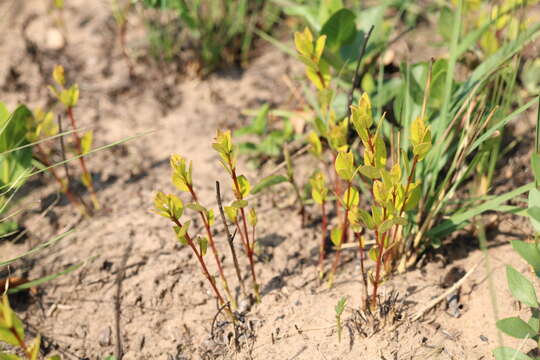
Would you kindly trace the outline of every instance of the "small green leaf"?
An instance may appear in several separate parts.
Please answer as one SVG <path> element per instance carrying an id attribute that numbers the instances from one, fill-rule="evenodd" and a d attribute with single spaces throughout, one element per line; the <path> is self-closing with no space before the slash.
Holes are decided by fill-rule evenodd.
<path id="1" fill-rule="evenodd" d="M 496 360 L 534 360 L 534 359 L 528 356 L 517 350 L 513 349 L 509 347 L 499 347 L 493 350 L 493 354 Z"/>
<path id="2" fill-rule="evenodd" d="M 252 194 L 256 194 L 265 189 L 276 185 L 282 183 L 287 182 L 288 180 L 285 176 L 281 175 L 271 175 L 267 177 L 266 177 L 259 182 L 252 190 L 251 192 Z"/>
<path id="3" fill-rule="evenodd" d="M 531 307 L 537 307 L 539 306 L 534 288 L 530 281 L 522 275 L 516 270 L 512 266 L 507 266 L 506 268 L 508 285 L 511 292 L 514 297 L 521 302 Z"/>
<path id="4" fill-rule="evenodd" d="M 206 254 L 208 246 L 208 239 L 205 237 L 198 237 L 198 242 L 201 254 L 203 256 Z"/>
<path id="5" fill-rule="evenodd" d="M 237 214 L 237 208 L 233 206 L 225 206 L 224 209 L 224 211 L 227 216 L 232 222 L 236 222 Z"/>
<path id="6" fill-rule="evenodd" d="M 81 149 L 81 154 L 84 155 L 90 152 L 92 148 L 93 136 L 93 131 L 88 131 L 82 136 L 80 141 Z"/>
<path id="7" fill-rule="evenodd" d="M 250 192 L 251 186 L 248 180 L 247 179 L 244 175 L 241 175 L 237 177 L 238 184 L 241 196 L 244 198 L 248 196 Z"/>
<path id="8" fill-rule="evenodd" d="M 357 31 L 355 21 L 356 17 L 354 13 L 350 10 L 343 8 L 333 14 L 323 26 L 321 30 L 321 35 L 327 35 L 326 43 L 330 51 L 335 52 L 345 45 L 351 43 L 355 38 Z"/>
<path id="9" fill-rule="evenodd" d="M 537 276 L 540 277 L 540 251 L 537 245 L 533 243 L 529 243 L 519 240 L 512 240 L 511 244 L 514 250 L 524 259 L 532 266 Z"/>
<path id="10" fill-rule="evenodd" d="M 528 200 L 528 206 L 527 213 L 534 229 L 538 233 L 540 233 L 540 190 L 534 188 L 529 191 Z"/>
<path id="11" fill-rule="evenodd" d="M 353 207 L 358 205 L 360 199 L 358 191 L 352 186 L 350 186 L 345 192 L 342 197 L 343 203 L 347 209 L 351 209 Z"/>
<path id="12" fill-rule="evenodd" d="M 369 251 L 368 250 L 368 255 L 371 260 L 376 262 L 377 261 L 379 252 L 377 247 L 371 247 Z"/>
<path id="13" fill-rule="evenodd" d="M 336 158 L 335 162 L 335 166 L 336 172 L 340 178 L 346 181 L 351 181 L 354 175 L 354 158 L 352 152 L 339 152 Z"/>
<path id="14" fill-rule="evenodd" d="M 248 201 L 244 200 L 236 200 L 230 205 L 233 207 L 238 209 L 242 208 L 246 208 L 244 207 L 248 206 Z"/>
<path id="15" fill-rule="evenodd" d="M 346 297 L 345 297 L 340 298 L 340 299 L 335 307 L 335 312 L 337 316 L 341 316 L 345 308 L 346 303 L 347 301 Z"/>
<path id="16" fill-rule="evenodd" d="M 62 360 L 60 356 L 58 355 L 54 355 L 52 356 L 47 358 L 46 360 Z M 116 360 L 116 357 L 114 356 L 107 356 L 107 357 L 103 359 L 106 360 Z"/>
<path id="17" fill-rule="evenodd" d="M 60 65 L 56 65 L 54 68 L 53 73 L 53 78 L 56 83 L 61 86 L 64 86 L 65 84 L 64 68 Z"/>
<path id="18" fill-rule="evenodd" d="M 336 227 L 332 229 L 331 234 L 331 240 L 333 244 L 337 247 L 340 247 L 342 238 L 342 231 L 340 227 Z"/>
<path id="19" fill-rule="evenodd" d="M 376 179 L 380 178 L 380 170 L 373 166 L 365 165 L 361 165 L 363 166 L 358 167 L 358 171 L 363 175 L 371 179 Z"/>
<path id="20" fill-rule="evenodd" d="M 523 320 L 517 317 L 510 317 L 497 321 L 496 325 L 498 329 L 510 336 L 521 339 L 527 338 L 532 338 L 537 335 L 532 328 Z"/>
<path id="21" fill-rule="evenodd" d="M 187 204 L 186 207 L 198 212 L 204 213 L 205 214 L 208 212 L 206 208 L 200 204 L 198 203 L 189 203 L 191 204 Z"/>
<path id="22" fill-rule="evenodd" d="M 248 222 L 251 226 L 255 226 L 257 223 L 257 215 L 255 209 L 251 208 L 248 213 Z"/>

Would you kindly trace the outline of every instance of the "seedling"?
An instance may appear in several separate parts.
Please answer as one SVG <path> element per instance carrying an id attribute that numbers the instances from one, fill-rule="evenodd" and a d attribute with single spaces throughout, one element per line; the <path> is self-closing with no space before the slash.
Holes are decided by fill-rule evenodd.
<path id="1" fill-rule="evenodd" d="M 321 237 L 319 249 L 319 276 L 322 280 L 324 274 L 325 245 L 327 234 L 327 226 L 328 222 L 325 204 L 326 205 L 328 189 L 327 190 L 324 174 L 319 171 L 314 174 L 310 180 L 312 197 L 315 203 L 319 204 L 321 209 Z"/>
<path id="2" fill-rule="evenodd" d="M 233 145 L 230 131 L 223 132 L 218 130 L 217 135 L 212 146 L 220 156 L 220 162 L 225 169 L 229 174 L 233 183 L 233 192 L 236 199 L 230 206 L 223 207 L 228 218 L 234 223 L 241 238 L 249 261 L 252 279 L 252 286 L 256 300 L 260 303 L 260 296 L 254 264 L 255 240 L 255 228 L 257 220 L 256 214 L 254 209 L 249 209 L 249 219 L 246 215 L 245 209 L 248 205 L 248 201 L 244 199 L 250 192 L 251 186 L 247 179 L 244 175 L 237 175 L 237 171 L 236 167 L 237 161 L 237 148 Z M 247 222 L 252 226 L 252 236 L 250 240 Z"/>
<path id="3" fill-rule="evenodd" d="M 56 83 L 56 86 L 49 86 L 49 88 L 52 93 L 64 107 L 72 127 L 73 131 L 73 138 L 75 145 L 75 152 L 78 157 L 79 155 L 79 162 L 82 172 L 81 181 L 89 191 L 93 205 L 96 210 L 99 210 L 100 206 L 95 191 L 91 175 L 87 168 L 85 159 L 83 155 L 87 154 L 92 149 L 93 133 L 91 130 L 87 132 L 80 137 L 77 132 L 77 127 L 74 115 L 74 108 L 77 104 L 79 96 L 79 88 L 77 84 L 73 84 L 68 88 L 66 88 L 66 82 L 64 74 L 64 68 L 58 64 L 53 71 L 53 78 Z"/>
<path id="4" fill-rule="evenodd" d="M 26 136 L 29 142 L 33 143 L 34 156 L 47 170 L 53 177 L 60 187 L 60 191 L 64 193 L 70 202 L 72 204 L 80 210 L 83 215 L 90 215 L 91 211 L 84 202 L 78 195 L 74 194 L 69 185 L 69 178 L 66 171 L 66 177 L 62 178 L 53 164 L 51 157 L 52 150 L 43 143 L 48 138 L 58 135 L 59 128 L 54 119 L 54 114 L 51 112 L 45 112 L 40 109 L 35 109 L 33 116 L 29 117 L 27 123 L 27 132 Z"/>
<path id="5" fill-rule="evenodd" d="M 270 128 L 270 119 L 276 119 L 280 117 L 271 115 L 269 105 L 265 103 L 257 112 L 249 124 L 233 132 L 233 138 L 248 136 L 253 136 L 257 137 L 257 141 L 246 141 L 238 143 L 239 153 L 247 155 L 257 168 L 266 160 L 279 157 L 281 154 L 283 146 L 294 139 L 294 132 L 292 124 L 288 117 L 289 113 L 280 113 L 283 117 L 283 128 Z"/>
<path id="6" fill-rule="evenodd" d="M 25 359 L 30 360 L 35 360 L 39 359 L 41 339 L 39 335 L 30 342 L 26 339 L 23 323 L 11 308 L 9 303 L 8 296 L 4 294 L 2 297 L 2 302 L 0 305 L 0 341 L 15 347 L 19 348 L 24 355 L 22 357 L 15 354 L 3 352 L 0 351 L 0 359 L 21 360 Z M 48 357 L 47 360 L 59 360 L 62 358 L 58 355 L 53 355 L 55 356 Z"/>
<path id="7" fill-rule="evenodd" d="M 335 305 L 336 321 L 336 325 L 338 338 L 338 342 L 341 343 L 342 331 L 342 324 L 341 317 L 343 312 L 345 308 L 347 299 L 343 296 L 338 302 L 336 306 Z"/>
<path id="8" fill-rule="evenodd" d="M 127 20 L 127 15 L 133 3 L 132 1 L 111 0 L 111 6 L 113 17 L 114 17 L 117 29 L 117 35 L 121 49 L 122 55 L 128 67 L 130 77 L 134 76 L 134 66 L 132 61 L 127 51 L 126 38 L 128 21 Z"/>
<path id="9" fill-rule="evenodd" d="M 236 308 L 236 303 L 224 273 L 220 254 L 215 243 L 212 227 L 214 223 L 214 211 L 205 207 L 201 204 L 195 189 L 192 176 L 192 163 L 179 155 L 172 155 L 170 162 L 173 171 L 172 180 L 177 189 L 190 194 L 192 202 L 185 206 L 180 198 L 173 194 L 165 194 L 161 191 L 156 194 L 154 202 L 154 212 L 170 220 L 173 224 L 173 228 L 180 244 L 189 246 L 197 258 L 205 276 L 210 284 L 218 303 L 223 306 L 230 302 L 232 309 Z M 254 209 L 249 209 L 246 216 L 248 202 L 244 199 L 249 193 L 251 187 L 245 175 L 237 175 L 236 165 L 237 161 L 236 156 L 237 150 L 232 143 L 230 131 L 218 132 L 212 147 L 220 154 L 220 162 L 230 175 L 233 182 L 233 190 L 236 200 L 229 206 L 221 207 L 221 195 L 218 187 L 218 204 L 223 212 L 235 226 L 241 238 L 250 266 L 252 278 L 254 297 L 260 302 L 260 296 L 254 266 L 254 259 L 257 216 Z M 186 207 L 198 213 L 206 230 L 206 237 L 199 236 L 195 237 L 189 229 L 192 220 L 181 221 Z M 210 245 L 223 287 L 229 300 L 227 303 L 219 290 L 213 277 L 210 273 L 204 258 L 207 251 L 208 245 Z M 232 242 L 232 236 L 225 224 L 237 275 L 243 290 L 245 289 Z M 234 319 L 231 309 L 227 306 L 229 315 Z"/>
<path id="10" fill-rule="evenodd" d="M 178 190 L 189 193 L 193 202 L 187 205 L 187 207 L 199 213 L 207 234 L 207 240 L 210 245 L 219 273 L 223 286 L 228 297 L 232 304 L 234 310 L 236 307 L 236 302 L 231 292 L 226 278 L 223 271 L 223 268 L 219 253 L 215 243 L 211 228 L 215 220 L 214 211 L 206 208 L 200 204 L 199 200 L 194 188 L 192 177 L 192 161 L 188 163 L 186 159 L 179 155 L 172 155 L 170 160 L 171 166 L 173 170 L 172 181 Z"/>
<path id="11" fill-rule="evenodd" d="M 181 245 L 188 245 L 192 250 L 198 260 L 204 275 L 208 281 L 220 306 L 226 305 L 226 302 L 218 288 L 213 277 L 208 270 L 204 257 L 206 254 L 208 246 L 208 239 L 200 236 L 194 237 L 189 233 L 189 228 L 192 220 L 182 222 L 181 218 L 184 213 L 185 208 L 181 199 L 172 194 L 166 194 L 160 191 L 156 195 L 154 201 L 154 212 L 170 220 L 173 224 L 173 229 L 176 235 L 177 239 Z M 231 319 L 234 319 L 232 312 L 227 308 Z"/>

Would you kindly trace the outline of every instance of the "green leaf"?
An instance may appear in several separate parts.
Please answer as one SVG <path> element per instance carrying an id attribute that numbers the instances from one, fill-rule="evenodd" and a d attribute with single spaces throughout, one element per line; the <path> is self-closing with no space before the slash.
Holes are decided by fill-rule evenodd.
<path id="1" fill-rule="evenodd" d="M 204 213 L 205 214 L 208 212 L 206 208 L 200 204 L 198 203 L 189 203 L 191 204 L 187 204 L 186 207 L 198 212 Z"/>
<path id="2" fill-rule="evenodd" d="M 248 196 L 250 192 L 251 186 L 249 182 L 245 176 L 243 175 L 241 175 L 237 177 L 238 184 L 240 192 L 240 193 L 243 198 Z"/>
<path id="3" fill-rule="evenodd" d="M 381 174 L 379 169 L 373 166 L 365 165 L 361 165 L 363 166 L 358 167 L 358 171 L 363 175 L 371 179 L 376 179 L 380 178 Z"/>
<path id="4" fill-rule="evenodd" d="M 512 246 L 515 251 L 532 266 L 536 274 L 536 276 L 540 278 L 540 251 L 537 245 L 533 243 L 529 243 L 519 240 L 514 240 L 510 242 Z"/>
<path id="5" fill-rule="evenodd" d="M 512 294 L 516 299 L 525 304 L 531 307 L 539 307 L 534 287 L 530 281 L 511 266 L 507 266 L 506 268 L 508 284 L 510 290 Z"/>
<path id="6" fill-rule="evenodd" d="M 336 227 L 332 229 L 331 234 L 331 240 L 333 244 L 337 247 L 340 247 L 342 239 L 342 231 L 340 227 Z"/>
<path id="7" fill-rule="evenodd" d="M 276 185 L 282 183 L 287 182 L 288 180 L 285 176 L 281 175 L 271 175 L 269 176 L 264 178 L 253 188 L 251 192 L 252 194 L 256 194 L 265 189 Z"/>
<path id="8" fill-rule="evenodd" d="M 231 220 L 232 222 L 236 222 L 237 214 L 237 208 L 232 206 L 225 206 L 224 209 L 224 211 L 230 221 Z"/>
<path id="9" fill-rule="evenodd" d="M 81 150 L 81 154 L 84 155 L 90 152 L 92 148 L 93 136 L 93 131 L 87 131 L 81 138 L 80 142 Z"/>
<path id="10" fill-rule="evenodd" d="M 14 329 L 20 339 L 24 340 L 25 336 L 24 331 L 23 324 L 11 308 L 9 302 L 7 295 L 2 295 L 2 302 L 0 305 L 0 341 L 4 342 L 11 345 L 18 346 L 19 342 L 10 329 Z"/>
<path id="11" fill-rule="evenodd" d="M 509 347 L 499 347 L 493 350 L 493 354 L 496 360 L 534 360 L 534 359 L 528 356 L 517 350 L 513 349 Z"/>
<path id="12" fill-rule="evenodd" d="M 536 153 L 533 153 L 531 159 L 531 165 L 533 172 L 533 176 L 534 174 L 535 181 L 540 183 L 540 154 Z"/>
<path id="13" fill-rule="evenodd" d="M 351 209 L 353 207 L 358 205 L 360 200 L 358 191 L 352 186 L 350 186 L 345 192 L 342 197 L 343 203 L 347 209 Z"/>
<path id="14" fill-rule="evenodd" d="M 329 50 L 335 52 L 345 45 L 354 41 L 357 32 L 355 23 L 356 17 L 354 13 L 350 10 L 343 8 L 332 15 L 324 25 L 321 30 L 321 35 L 326 35 L 327 37 L 326 43 Z"/>
<path id="15" fill-rule="evenodd" d="M 238 209 L 242 208 L 246 208 L 244 207 L 248 206 L 248 201 L 244 200 L 236 200 L 230 205 L 233 207 Z"/>
<path id="16" fill-rule="evenodd" d="M 540 231 L 540 190 L 534 188 L 529 191 L 528 202 L 528 206 L 527 213 L 534 229 L 538 234 Z"/>
<path id="17" fill-rule="evenodd" d="M 206 254 L 208 246 L 208 239 L 205 237 L 198 237 L 198 242 L 201 253 L 202 257 L 203 256 Z"/>
<path id="18" fill-rule="evenodd" d="M 351 181 L 354 175 L 354 157 L 351 151 L 347 152 L 339 152 L 336 158 L 335 162 L 335 166 L 336 172 L 340 178 L 346 181 Z"/>
<path id="19" fill-rule="evenodd" d="M 497 321 L 496 325 L 498 329 L 510 336 L 521 339 L 527 338 L 532 338 L 537 335 L 532 328 L 523 320 L 517 317 L 510 317 Z"/>
<path id="20" fill-rule="evenodd" d="M 337 316 L 341 316 L 345 308 L 346 302 L 347 301 L 346 297 L 345 297 L 340 298 L 340 299 L 335 307 L 335 312 Z"/>
<path id="21" fill-rule="evenodd" d="M 234 132 L 234 136 L 242 136 L 250 134 L 258 135 L 260 136 L 264 135 L 267 129 L 268 116 L 270 108 L 270 106 L 267 102 L 259 110 L 257 114 L 251 121 L 249 125 L 239 129 Z"/>

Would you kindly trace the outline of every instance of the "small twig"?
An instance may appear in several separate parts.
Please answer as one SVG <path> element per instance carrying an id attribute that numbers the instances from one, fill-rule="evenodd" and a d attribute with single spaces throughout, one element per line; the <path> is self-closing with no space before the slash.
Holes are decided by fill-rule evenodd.
<path id="1" fill-rule="evenodd" d="M 211 327 L 211 338 L 214 339 L 214 333 L 215 323 L 219 315 L 225 308 L 230 306 L 230 303 L 228 302 L 226 303 L 225 303 L 221 306 L 218 309 L 218 310 L 214 316 Z"/>
<path id="2" fill-rule="evenodd" d="M 442 301 L 447 298 L 447 296 L 457 290 L 465 281 L 476 269 L 483 261 L 483 260 L 474 265 L 464 276 L 451 287 L 430 302 L 421 310 L 416 313 L 411 319 L 413 321 L 417 321 L 428 311 Z"/>
<path id="3" fill-rule="evenodd" d="M 233 241 L 234 241 L 234 237 L 236 233 L 231 234 L 225 215 L 222 204 L 220 189 L 220 185 L 219 181 L 216 181 L 216 196 L 221 218 L 225 228 L 227 236 L 227 240 L 232 254 L 234 265 L 238 281 L 241 287 L 243 295 L 247 297 L 247 295 L 241 273 Z"/>

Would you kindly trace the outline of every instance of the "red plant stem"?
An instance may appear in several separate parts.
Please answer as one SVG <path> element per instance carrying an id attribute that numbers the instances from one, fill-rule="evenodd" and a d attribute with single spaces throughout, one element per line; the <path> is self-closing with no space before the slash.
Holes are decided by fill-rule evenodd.
<path id="1" fill-rule="evenodd" d="M 78 155 L 82 155 L 79 158 L 80 165 L 84 175 L 88 178 L 88 187 L 96 209 L 99 209 L 99 204 L 97 201 L 97 197 L 94 189 L 92 180 L 89 172 L 86 166 L 84 157 L 82 153 L 81 140 L 77 132 L 77 128 L 73 113 L 73 107 L 68 105 L 67 110 L 67 114 L 70 120 L 73 131 L 73 137 L 75 141 L 76 148 L 77 146 Z"/>
<path id="2" fill-rule="evenodd" d="M 349 207 L 351 188 L 351 181 L 347 181 L 347 196 L 344 215 L 342 228 L 341 237 L 339 245 L 336 250 L 336 254 L 332 266 L 329 282 L 330 281 L 329 287 L 332 287 L 334 277 L 338 266 L 340 262 L 341 247 L 344 242 L 346 242 L 347 237 L 348 233 L 348 219 Z"/>
<path id="3" fill-rule="evenodd" d="M 207 268 L 204 260 L 202 256 L 197 249 L 191 237 L 186 232 L 185 236 L 189 246 L 191 247 L 197 258 L 203 270 L 204 275 L 210 283 L 216 297 L 220 305 L 224 305 L 226 303 L 223 298 L 216 286 L 213 278 L 210 274 Z M 180 228 L 182 228 L 182 225 L 178 219 L 172 218 L 170 219 Z"/>
<path id="4" fill-rule="evenodd" d="M 233 308 L 236 308 L 236 303 L 233 296 L 231 292 L 226 278 L 224 273 L 222 264 L 219 258 L 219 254 L 214 241 L 209 222 L 205 214 L 201 211 L 199 211 L 202 220 L 205 227 L 212 252 L 214 256 L 215 261 L 226 292 L 230 300 L 233 305 Z M 192 186 L 188 185 L 189 190 L 194 202 L 198 203 L 198 198 Z"/>
<path id="5" fill-rule="evenodd" d="M 67 197 L 71 204 L 81 209 L 81 212 L 85 215 L 89 215 L 89 210 L 85 204 L 78 200 L 69 188 L 69 183 L 65 184 L 55 170 L 51 165 L 47 158 L 43 149 L 38 143 L 36 147 L 39 154 L 38 160 L 46 166 L 51 174 L 55 179 L 55 180 L 59 185 L 61 190 Z"/>
<path id="6" fill-rule="evenodd" d="M 256 274 L 254 270 L 253 251 L 249 243 L 249 240 L 245 238 L 243 233 L 242 233 L 238 219 L 235 219 L 235 224 L 241 236 L 242 241 L 244 245 L 246 254 L 248 256 L 248 260 L 250 265 L 250 270 L 253 284 L 252 284 L 255 294 L 256 298 L 259 303 L 260 300 L 260 296 L 259 292 L 256 278 Z"/>
<path id="7" fill-rule="evenodd" d="M 260 302 L 260 296 L 258 288 L 254 266 L 253 255 L 253 250 L 250 245 L 249 236 L 246 219 L 244 208 L 240 208 L 241 218 L 242 216 L 243 230 L 244 236 L 243 238 L 249 260 L 253 281 L 253 285 L 257 302 Z M 238 200 L 242 200 L 243 199 L 236 173 L 236 169 L 232 166 L 232 162 L 229 160 L 229 165 L 231 169 L 231 174 L 232 178 L 235 188 L 235 195 Z M 242 230 L 237 222 L 237 227 L 239 230 L 242 238 Z M 255 238 L 251 240 L 255 243 Z"/>
<path id="8" fill-rule="evenodd" d="M 325 208 L 325 201 L 323 200 L 321 207 L 322 218 L 321 227 L 321 238 L 319 254 L 319 266 L 321 278 L 324 271 L 324 259 L 326 254 L 325 253 L 325 246 L 327 231 L 327 218 Z"/>

